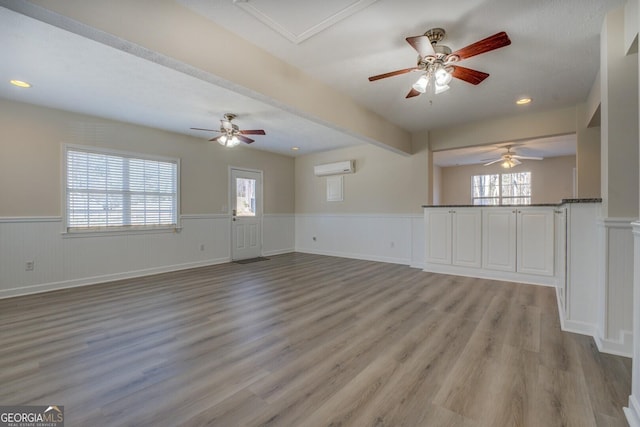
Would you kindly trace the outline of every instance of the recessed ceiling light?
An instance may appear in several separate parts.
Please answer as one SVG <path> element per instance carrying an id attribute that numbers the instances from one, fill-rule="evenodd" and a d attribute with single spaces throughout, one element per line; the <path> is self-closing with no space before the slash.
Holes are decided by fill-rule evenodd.
<path id="1" fill-rule="evenodd" d="M 532 100 L 531 98 L 527 97 L 523 97 L 519 99 L 516 102 L 517 105 L 522 105 L 529 104 Z"/>
<path id="2" fill-rule="evenodd" d="M 10 83 L 18 87 L 25 88 L 30 88 L 32 85 L 29 83 L 24 81 L 18 80 L 12 79 L 14 80 L 10 80 Z"/>
<path id="3" fill-rule="evenodd" d="M 299 147 L 292 147 L 291 150 L 296 151 L 300 150 L 299 149 Z"/>

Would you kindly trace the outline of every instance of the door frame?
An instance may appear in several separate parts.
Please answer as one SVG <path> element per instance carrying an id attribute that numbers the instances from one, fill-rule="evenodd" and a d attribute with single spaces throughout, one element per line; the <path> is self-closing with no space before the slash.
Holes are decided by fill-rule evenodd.
<path id="1" fill-rule="evenodd" d="M 228 197 L 228 207 L 227 211 L 229 222 L 229 259 L 233 262 L 233 247 L 234 243 L 233 238 L 233 213 L 232 213 L 234 202 L 233 203 L 232 184 L 232 171 L 235 170 L 260 174 L 261 187 L 257 190 L 257 195 L 259 198 L 260 204 L 259 208 L 260 216 L 259 220 L 260 226 L 259 234 L 260 244 L 260 256 L 263 256 L 264 245 L 264 241 L 263 237 L 264 233 L 263 229 L 264 225 L 264 176 L 263 170 L 228 165 L 228 183 L 227 187 Z"/>

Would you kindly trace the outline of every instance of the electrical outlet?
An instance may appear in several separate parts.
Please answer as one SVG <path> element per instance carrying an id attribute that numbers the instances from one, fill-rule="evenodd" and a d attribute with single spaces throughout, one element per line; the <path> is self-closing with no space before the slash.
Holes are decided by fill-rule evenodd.
<path id="1" fill-rule="evenodd" d="M 34 261 L 27 261 L 25 264 L 25 271 L 33 271 L 34 269 Z"/>

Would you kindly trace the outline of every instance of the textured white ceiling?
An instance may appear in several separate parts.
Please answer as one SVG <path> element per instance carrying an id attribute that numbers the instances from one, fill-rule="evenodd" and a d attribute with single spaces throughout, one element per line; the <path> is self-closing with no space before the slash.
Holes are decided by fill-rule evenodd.
<path id="1" fill-rule="evenodd" d="M 328 0 L 312 2 L 284 2 L 280 0 L 233 0 L 234 4 L 242 9 L 271 29 L 277 32 L 292 42 L 298 44 L 373 3 L 378 0 Z"/>
<path id="2" fill-rule="evenodd" d="M 255 140 L 251 147 L 291 156 L 361 144 L 361 140 L 256 99 L 223 86 L 224 82 L 212 83 L 209 76 L 194 69 L 191 75 L 143 58 L 145 51 L 135 55 L 0 7 L 0 36 L 2 57 L 7 59 L 0 62 L 0 76 L 4 76 L 0 89 L 0 97 L 13 100 L 147 126 L 195 136 L 203 139 L 203 143 L 215 134 L 190 130 L 191 127 L 218 129 L 225 112 L 238 114 L 234 122 L 242 129 L 265 129 L 268 135 L 251 137 Z M 8 84 L 8 79 L 18 79 L 34 83 L 28 91 Z M 292 151 L 291 147 L 299 147 L 298 151 Z"/>
<path id="3" fill-rule="evenodd" d="M 447 2 L 429 2 L 422 0 L 384 0 L 372 1 L 326 0 L 312 3 L 292 0 L 251 0 L 245 1 L 298 36 L 322 23 L 321 31 L 295 43 L 230 0 L 177 0 L 181 4 L 221 26 L 353 98 L 359 104 L 409 131 L 439 128 L 482 119 L 559 108 L 584 102 L 597 74 L 599 62 L 599 33 L 605 12 L 623 4 L 625 0 L 454 0 Z M 162 62 L 154 52 L 138 52 L 125 43 L 106 45 L 91 28 L 62 29 L 0 7 L 0 51 L 4 60 L 0 62 L 0 75 L 38 82 L 31 90 L 25 91 L 0 83 L 0 97 L 145 125 L 201 137 L 201 133 L 190 131 L 189 127 L 216 127 L 225 111 L 238 114 L 237 124 L 244 129 L 264 128 L 268 135 L 257 136 L 253 148 L 294 155 L 364 143 L 358 139 L 269 100 L 247 95 L 247 91 L 200 71 Z M 455 50 L 502 30 L 508 32 L 513 45 L 466 60 L 462 65 L 490 73 L 490 77 L 478 86 L 455 80 L 448 92 L 435 96 L 403 98 L 417 77 L 414 73 L 369 83 L 366 77 L 415 65 L 416 52 L 403 40 L 437 26 L 447 29 L 445 44 Z M 532 96 L 533 104 L 518 108 L 513 102 L 522 95 Z M 23 0 L 0 0 L 0 5 L 19 5 L 30 4 Z M 290 150 L 292 146 L 302 147 L 296 154 Z"/>
<path id="4" fill-rule="evenodd" d="M 456 0 L 443 2 L 418 0 L 380 0 L 297 45 L 292 43 L 230 2 L 203 0 L 178 0 L 183 4 L 211 20 L 354 98 L 357 102 L 410 131 L 438 128 L 486 118 L 566 107 L 585 101 L 599 69 L 599 35 L 604 15 L 608 10 L 624 4 L 624 0 Z M 413 73 L 373 82 L 366 80 L 370 76 L 416 65 L 416 53 L 405 41 L 405 37 L 419 35 L 434 27 L 443 27 L 448 33 L 443 43 L 456 50 L 500 31 L 506 31 L 512 40 L 512 45 L 464 61 L 461 65 L 489 73 L 490 77 L 477 87 L 455 79 L 449 91 L 437 96 L 421 96 L 407 100 L 405 96 L 418 76 Z M 291 1 L 274 1 L 271 6 L 273 15 L 278 15 L 278 9 L 298 7 L 307 2 Z M 519 108 L 513 102 L 524 94 L 533 98 L 533 104 Z"/>

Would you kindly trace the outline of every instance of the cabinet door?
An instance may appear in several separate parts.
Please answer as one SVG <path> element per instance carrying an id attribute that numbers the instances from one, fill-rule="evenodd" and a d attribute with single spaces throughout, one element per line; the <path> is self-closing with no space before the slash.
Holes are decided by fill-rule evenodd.
<path id="1" fill-rule="evenodd" d="M 449 209 L 438 208 L 425 211 L 426 248 L 426 263 L 451 264 L 452 258 L 452 229 L 451 214 Z"/>
<path id="2" fill-rule="evenodd" d="M 454 209 L 452 215 L 452 264 L 461 266 L 481 268 L 481 209 L 475 208 L 468 209 Z"/>
<path id="3" fill-rule="evenodd" d="M 523 273 L 551 276 L 554 276 L 554 250 L 555 246 L 554 237 L 554 209 L 519 208 L 517 219 L 517 271 Z"/>
<path id="4" fill-rule="evenodd" d="M 514 272 L 516 271 L 516 210 L 512 208 L 488 208 L 483 210 L 483 234 L 482 238 L 483 242 L 483 268 L 495 270 Z"/>

